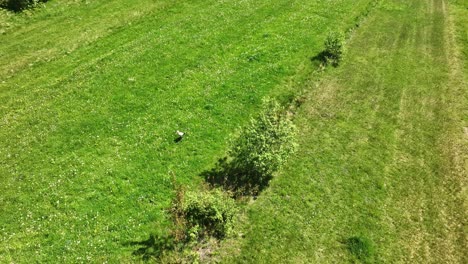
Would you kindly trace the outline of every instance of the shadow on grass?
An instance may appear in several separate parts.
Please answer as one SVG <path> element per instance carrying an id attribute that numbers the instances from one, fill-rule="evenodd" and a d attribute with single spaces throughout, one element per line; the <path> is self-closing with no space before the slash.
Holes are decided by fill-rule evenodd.
<path id="1" fill-rule="evenodd" d="M 326 51 L 323 51 L 310 58 L 310 60 L 314 66 L 319 67 L 317 68 L 322 68 L 328 65 L 330 65 L 334 67 L 338 67 L 338 63 L 336 59 L 332 59 L 333 57 L 333 55 Z"/>
<path id="2" fill-rule="evenodd" d="M 37 6 L 37 4 L 46 2 L 49 0 L 0 0 L 0 9 L 4 9 L 12 12 L 19 13 L 27 9 L 31 9 Z"/>
<path id="3" fill-rule="evenodd" d="M 315 65 L 324 64 L 327 62 L 327 57 L 329 56 L 328 52 L 324 51 L 323 51 L 310 58 L 311 62 Z"/>
<path id="4" fill-rule="evenodd" d="M 364 237 L 355 236 L 349 238 L 342 242 L 344 243 L 351 254 L 363 263 L 374 263 L 373 258 L 375 254 L 375 250 L 374 245 L 370 240 Z"/>
<path id="5" fill-rule="evenodd" d="M 258 175 L 254 170 L 248 169 L 242 166 L 235 160 L 230 160 L 226 157 L 219 159 L 216 165 L 213 169 L 203 172 L 201 175 L 210 186 L 215 187 L 220 187 L 228 191 L 232 192 L 235 197 L 247 196 L 250 195 L 255 196 L 257 195 L 268 186 L 268 184 L 271 179 L 271 175 Z"/>
<path id="6" fill-rule="evenodd" d="M 135 241 L 126 243 L 126 245 L 133 246 L 141 246 L 133 252 L 133 255 L 140 256 L 143 260 L 158 259 L 166 252 L 174 251 L 176 248 L 174 238 L 171 236 L 160 236 L 150 235 L 149 239 L 141 241 Z"/>

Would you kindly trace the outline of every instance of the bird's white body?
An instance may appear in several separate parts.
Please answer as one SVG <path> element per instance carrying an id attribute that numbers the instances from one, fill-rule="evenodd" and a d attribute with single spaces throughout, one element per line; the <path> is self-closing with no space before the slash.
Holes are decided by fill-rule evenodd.
<path id="1" fill-rule="evenodd" d="M 178 136 L 182 138 L 183 137 L 185 133 L 178 130 L 177 129 L 176 133 Z"/>

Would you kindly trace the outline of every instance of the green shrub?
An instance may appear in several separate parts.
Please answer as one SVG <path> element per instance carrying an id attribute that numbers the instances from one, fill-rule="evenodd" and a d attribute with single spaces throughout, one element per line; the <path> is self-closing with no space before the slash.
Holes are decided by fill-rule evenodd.
<path id="1" fill-rule="evenodd" d="M 199 239 L 210 236 L 218 238 L 223 238 L 231 234 L 234 221 L 234 217 L 237 211 L 237 207 L 235 201 L 225 193 L 219 189 L 214 189 L 209 191 L 196 191 L 186 192 L 180 204 L 175 206 L 181 206 L 178 208 L 173 209 L 173 211 L 178 211 L 182 217 L 184 221 L 178 221 L 179 228 L 184 230 L 185 234 L 185 240 L 192 241 L 196 241 Z"/>
<path id="2" fill-rule="evenodd" d="M 324 52 L 326 63 L 335 66 L 337 66 L 341 60 L 345 52 L 345 35 L 341 32 L 330 32 L 325 41 L 325 50 Z"/>
<path id="3" fill-rule="evenodd" d="M 28 8 L 37 4 L 38 3 L 42 2 L 46 2 L 48 0 L 0 0 L 0 7 L 3 8 L 13 11 L 18 12 Z"/>
<path id="4" fill-rule="evenodd" d="M 296 133 L 296 129 L 294 125 L 283 108 L 275 101 L 266 98 L 263 103 L 263 109 L 258 118 L 251 119 L 249 125 L 242 130 L 240 135 L 234 143 L 229 155 L 233 158 L 233 162 L 236 168 L 241 172 L 239 176 L 245 177 L 249 177 L 251 182 L 262 185 L 271 177 L 273 173 L 279 169 L 290 155 L 295 151 L 296 147 L 295 139 Z"/>

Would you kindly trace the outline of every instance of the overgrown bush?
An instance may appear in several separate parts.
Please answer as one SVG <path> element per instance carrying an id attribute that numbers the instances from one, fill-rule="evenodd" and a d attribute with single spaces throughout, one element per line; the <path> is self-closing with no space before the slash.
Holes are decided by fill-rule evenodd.
<path id="1" fill-rule="evenodd" d="M 13 11 L 18 12 L 28 8 L 37 4 L 41 2 L 47 2 L 47 0 L 0 0 L 0 7 L 3 8 Z"/>
<path id="2" fill-rule="evenodd" d="M 345 53 L 345 35 L 341 32 L 330 32 L 325 41 L 325 50 L 324 52 L 326 63 L 335 66 L 337 66 L 340 62 L 342 58 Z"/>
<path id="3" fill-rule="evenodd" d="M 198 191 L 182 192 L 178 191 L 177 196 L 172 208 L 173 215 L 176 227 L 175 236 L 177 240 L 186 242 L 191 241 L 195 241 L 207 237 L 223 238 L 231 234 L 234 221 L 234 217 L 237 211 L 237 207 L 234 200 L 220 189 L 214 189 L 207 191 Z"/>
<path id="4" fill-rule="evenodd" d="M 232 161 L 241 173 L 240 177 L 249 177 L 251 182 L 257 183 L 261 185 L 268 181 L 272 174 L 280 168 L 291 154 L 295 151 L 296 147 L 295 139 L 296 135 L 296 129 L 294 125 L 284 109 L 275 101 L 266 98 L 263 103 L 263 109 L 259 116 L 251 119 L 249 125 L 242 130 L 240 135 L 234 143 L 229 155 L 234 159 Z"/>
<path id="5" fill-rule="evenodd" d="M 219 159 L 217 164 L 212 170 L 202 173 L 208 183 L 214 186 L 218 186 L 233 192 L 234 197 L 239 197 L 249 195 L 256 195 L 266 187 L 275 172 L 280 169 L 290 155 L 295 152 L 297 146 L 296 141 L 297 130 L 292 121 L 292 108 L 285 109 L 277 102 L 270 99 L 264 99 L 261 112 L 257 117 L 251 119 L 249 124 L 241 130 L 239 136 L 232 141 L 231 145 L 226 157 Z"/>

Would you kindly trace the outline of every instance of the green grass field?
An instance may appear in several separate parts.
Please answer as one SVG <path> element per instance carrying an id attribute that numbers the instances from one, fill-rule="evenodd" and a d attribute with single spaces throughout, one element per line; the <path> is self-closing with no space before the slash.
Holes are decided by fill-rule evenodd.
<path id="1" fill-rule="evenodd" d="M 0 11 L 0 263 L 125 263 L 141 261 L 141 256 L 132 254 L 150 235 L 164 233 L 168 227 L 167 209 L 174 194 L 172 179 L 189 188 L 197 188 L 203 180 L 201 173 L 211 169 L 225 153 L 229 142 L 259 109 L 262 98 L 271 96 L 285 102 L 302 93 L 305 100 L 294 118 L 300 132 L 299 150 L 258 199 L 243 205 L 236 236 L 223 242 L 211 260 L 226 263 L 464 263 L 468 262 L 466 233 L 467 123 L 467 0 L 326 0 L 219 1 L 119 0 L 107 1 L 51 0 L 45 6 L 19 14 Z M 355 29 L 349 36 L 348 52 L 342 65 L 319 72 L 311 58 L 322 52 L 324 40 L 329 31 Z M 176 129 L 188 133 L 180 143 L 174 142 Z"/>
<path id="2" fill-rule="evenodd" d="M 201 180 L 200 173 L 211 168 L 226 150 L 227 142 L 258 108 L 260 100 L 267 95 L 286 99 L 294 95 L 314 67 L 308 59 L 321 51 L 323 40 L 329 30 L 349 28 L 366 8 L 369 1 L 334 0 L 330 1 L 201 1 L 155 1 L 145 0 L 87 1 L 55 0 L 38 9 L 21 14 L 1 13 L 0 58 L 0 192 L 0 262 L 118 262 L 135 260 L 131 253 L 137 248 L 128 243 L 147 239 L 151 233 L 162 233 L 167 223 L 165 211 L 173 194 L 171 179 L 173 173 L 183 185 L 196 186 Z M 174 143 L 176 129 L 187 132 L 186 138 L 178 144 Z"/>
<path id="3" fill-rule="evenodd" d="M 243 236 L 226 242 L 221 251 L 224 262 L 249 263 L 464 263 L 468 262 L 466 225 L 467 207 L 466 187 L 468 146 L 467 141 L 467 93 L 466 12 L 467 2 L 387 0 L 376 8 L 352 37 L 349 44 L 349 53 L 341 67 L 327 72 L 321 81 L 310 83 L 306 101 L 297 116 L 297 123 L 301 132 L 299 151 L 284 170 L 272 182 L 270 188 L 251 205 L 247 207 L 240 232 Z"/>

